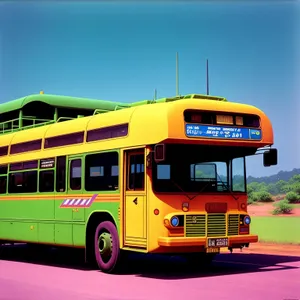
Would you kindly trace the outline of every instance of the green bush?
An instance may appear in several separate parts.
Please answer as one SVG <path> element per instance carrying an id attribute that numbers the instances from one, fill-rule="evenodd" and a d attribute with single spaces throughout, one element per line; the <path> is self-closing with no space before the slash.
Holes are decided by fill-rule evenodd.
<path id="1" fill-rule="evenodd" d="M 258 197 L 258 192 L 253 192 L 250 194 L 248 194 L 248 201 L 251 201 L 252 203 L 257 202 L 259 198 Z"/>
<path id="2" fill-rule="evenodd" d="M 261 202 L 272 202 L 274 201 L 271 194 L 270 193 L 265 191 L 260 191 L 262 192 L 257 192 L 257 195 L 256 196 L 258 200 L 256 201 Z"/>
<path id="3" fill-rule="evenodd" d="M 286 200 L 290 203 L 295 203 L 299 202 L 300 198 L 300 197 L 296 192 L 290 191 L 292 192 L 288 192 L 286 195 Z"/>
<path id="4" fill-rule="evenodd" d="M 300 183 L 298 182 L 296 182 L 292 184 L 291 187 L 291 191 L 296 192 L 294 193 L 300 194 Z"/>
<path id="5" fill-rule="evenodd" d="M 280 214 L 287 214 L 291 213 L 291 212 L 293 209 L 292 205 L 286 200 L 281 200 L 281 202 L 280 200 L 276 206 L 278 206 L 273 210 L 273 214 L 275 215 Z"/>
<path id="6" fill-rule="evenodd" d="M 252 197 L 249 196 L 247 200 L 247 204 L 249 205 L 254 203 L 255 202 Z"/>

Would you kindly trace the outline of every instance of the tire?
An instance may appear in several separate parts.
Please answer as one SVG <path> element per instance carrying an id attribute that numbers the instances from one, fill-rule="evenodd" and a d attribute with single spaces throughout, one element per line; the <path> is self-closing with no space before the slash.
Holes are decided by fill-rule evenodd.
<path id="1" fill-rule="evenodd" d="M 106 273 L 112 273 L 116 270 L 120 260 L 120 255 L 119 238 L 118 233 L 116 227 L 111 221 L 105 221 L 100 223 L 97 227 L 95 231 L 94 242 L 94 248 L 95 258 L 98 266 L 100 270 Z"/>

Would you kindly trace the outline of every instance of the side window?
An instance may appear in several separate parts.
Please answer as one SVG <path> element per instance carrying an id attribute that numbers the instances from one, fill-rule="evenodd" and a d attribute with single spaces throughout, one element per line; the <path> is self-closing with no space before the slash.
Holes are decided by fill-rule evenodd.
<path id="1" fill-rule="evenodd" d="M 0 166 L 0 194 L 6 194 L 7 190 L 7 175 L 8 167 L 6 166 Z"/>
<path id="2" fill-rule="evenodd" d="M 37 180 L 38 174 L 37 176 L 37 171 L 26 171 L 24 172 L 20 172 L 10 173 L 9 176 L 9 181 L 8 192 L 11 193 L 32 193 L 37 192 Z"/>
<path id="3" fill-rule="evenodd" d="M 119 179 L 119 171 L 118 152 L 106 152 L 108 153 L 103 153 L 87 155 L 85 161 L 85 191 L 102 191 L 117 190 L 119 186 L 118 187 Z"/>
<path id="4" fill-rule="evenodd" d="M 239 157 L 241 158 L 236 158 L 232 160 L 232 191 L 237 192 L 246 192 L 245 167 L 245 162 L 243 157 Z"/>
<path id="5" fill-rule="evenodd" d="M 0 179 L 0 194 L 6 194 L 7 186 L 7 175 L 3 176 L 1 176 Z"/>
<path id="6" fill-rule="evenodd" d="M 64 156 L 59 156 L 61 157 L 57 157 L 57 161 L 56 178 L 56 191 L 59 192 L 64 192 L 66 188 L 66 157 Z"/>
<path id="7" fill-rule="evenodd" d="M 39 191 L 42 192 L 53 192 L 54 190 L 54 171 L 52 170 L 43 170 L 45 171 L 40 171 L 39 176 Z"/>
<path id="8" fill-rule="evenodd" d="M 81 190 L 81 181 L 82 175 L 81 168 L 82 170 L 81 163 L 81 159 L 74 159 L 76 160 L 71 160 L 70 169 L 70 186 L 71 190 Z"/>
<path id="9" fill-rule="evenodd" d="M 137 154 L 135 155 L 130 155 L 128 156 L 129 162 L 129 175 L 127 189 L 132 190 L 143 190 L 144 188 L 144 177 L 145 173 L 144 168 L 144 154 Z"/>
<path id="10" fill-rule="evenodd" d="M 157 165 L 157 179 L 160 180 L 169 180 L 171 177 L 171 166 L 169 165 Z"/>

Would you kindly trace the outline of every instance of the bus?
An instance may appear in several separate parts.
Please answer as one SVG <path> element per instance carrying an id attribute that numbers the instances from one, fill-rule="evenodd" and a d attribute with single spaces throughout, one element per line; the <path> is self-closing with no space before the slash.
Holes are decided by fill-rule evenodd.
<path id="1" fill-rule="evenodd" d="M 247 212 L 246 157 L 261 154 L 265 168 L 277 164 L 277 149 L 271 147 L 274 142 L 272 125 L 266 114 L 256 107 L 240 103 L 233 103 L 222 97 L 194 94 L 124 104 L 117 102 L 51 95 L 41 93 L 5 103 L 0 105 L 0 195 L 0 243 L 27 243 L 84 248 L 87 262 L 96 262 L 100 270 L 107 273 L 116 273 L 127 251 L 182 255 L 192 262 L 201 264 L 210 261 L 223 249 L 240 249 L 258 241 L 258 236 L 250 232 L 251 218 Z"/>

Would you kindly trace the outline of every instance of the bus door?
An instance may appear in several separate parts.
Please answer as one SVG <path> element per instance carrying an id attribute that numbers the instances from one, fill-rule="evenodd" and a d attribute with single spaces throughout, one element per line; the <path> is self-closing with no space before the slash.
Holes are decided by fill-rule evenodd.
<path id="1" fill-rule="evenodd" d="M 72 210 L 72 221 L 84 221 L 84 208 L 79 207 L 83 197 L 83 177 L 84 179 L 83 170 L 83 161 L 81 156 L 69 156 L 68 161 L 68 189 L 67 196 L 70 201 L 67 203 Z M 74 234 L 74 229 L 73 232 Z"/>
<path id="2" fill-rule="evenodd" d="M 133 150 L 128 150 L 124 152 L 124 185 L 124 236 L 125 238 L 124 245 L 130 247 L 147 248 L 147 203 L 146 192 L 145 149 L 135 149 Z"/>

